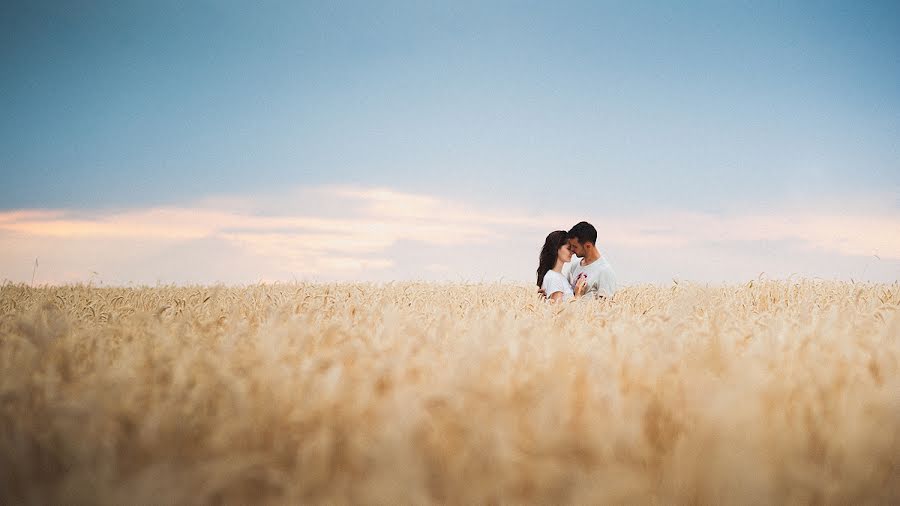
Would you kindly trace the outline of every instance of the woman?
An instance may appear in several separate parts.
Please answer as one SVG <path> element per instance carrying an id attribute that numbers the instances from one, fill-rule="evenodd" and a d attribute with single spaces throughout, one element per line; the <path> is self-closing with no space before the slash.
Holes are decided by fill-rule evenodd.
<path id="1" fill-rule="evenodd" d="M 539 266 L 537 270 L 537 284 L 552 302 L 565 301 L 580 297 L 584 294 L 586 287 L 586 279 L 580 276 L 574 289 L 561 273 L 563 265 L 571 260 L 572 253 L 569 248 L 566 231 L 553 231 L 547 236 L 539 258 Z"/>

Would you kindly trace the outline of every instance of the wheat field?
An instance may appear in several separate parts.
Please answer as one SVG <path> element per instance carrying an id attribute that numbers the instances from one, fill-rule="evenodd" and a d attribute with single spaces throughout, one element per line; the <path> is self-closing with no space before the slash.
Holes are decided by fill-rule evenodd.
<path id="1" fill-rule="evenodd" d="M 609 301 L 581 301 L 557 306 L 541 302 L 532 286 L 504 284 L 276 284 L 239 287 L 175 286 L 107 288 L 82 285 L 34 288 L 13 284 L 0 286 L 0 504 L 889 504 L 900 500 L 900 284 L 759 280 L 736 286 L 631 286 Z"/>

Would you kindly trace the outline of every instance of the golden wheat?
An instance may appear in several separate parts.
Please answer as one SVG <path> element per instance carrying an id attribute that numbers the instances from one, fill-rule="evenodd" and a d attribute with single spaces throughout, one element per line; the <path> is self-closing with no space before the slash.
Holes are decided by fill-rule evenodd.
<path id="1" fill-rule="evenodd" d="M 623 289 L 613 301 L 542 304 L 532 286 L 474 284 L 280 284 L 243 287 L 163 286 L 154 288 L 40 287 L 8 284 L 0 287 L 0 504 L 249 504 L 253 503 L 408 504 L 634 503 L 639 504 L 883 504 L 900 502 L 900 286 L 810 281 L 756 281 L 742 286 L 636 286 Z"/>

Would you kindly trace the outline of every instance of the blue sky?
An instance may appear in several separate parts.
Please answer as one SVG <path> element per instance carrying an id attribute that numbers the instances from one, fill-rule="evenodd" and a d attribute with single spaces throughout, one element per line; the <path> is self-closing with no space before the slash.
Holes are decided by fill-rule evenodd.
<path id="1" fill-rule="evenodd" d="M 235 199 L 256 201 L 247 214 L 319 215 L 325 207 L 266 206 L 292 187 L 296 193 L 334 187 L 445 199 L 461 206 L 542 219 L 587 220 L 614 229 L 641 217 L 641 227 L 653 227 L 653 218 L 698 213 L 727 220 L 750 216 L 855 216 L 862 222 L 884 223 L 883 236 L 898 235 L 900 207 L 900 5 L 896 2 L 446 2 L 84 2 L 5 2 L 0 13 L 0 110 L 1 211 L 60 210 L 97 220 L 147 209 L 196 206 L 213 198 L 227 212 Z M 27 247 L 22 227 L 0 238 L 21 248 L 20 257 L 3 259 L 18 265 L 67 239 L 45 233 L 36 225 L 28 232 L 44 241 Z M 871 259 L 843 248 L 827 251 L 840 256 L 808 274 L 846 278 Z M 772 258 L 790 257 L 802 268 L 817 253 L 815 240 L 783 233 L 769 241 L 788 241 Z M 385 262 L 403 266 L 435 244 L 410 238 L 384 246 Z M 547 231 L 516 231 L 521 256 L 522 280 L 530 277 L 530 261 Z M 627 267 L 659 274 L 619 276 L 637 281 L 662 281 L 683 271 L 661 267 L 662 258 L 652 257 Z M 159 279 L 158 273 L 122 267 L 114 279 Z M 492 274 L 447 264 L 442 271 L 449 278 Z M 846 241 L 870 242 L 880 258 L 894 246 L 874 238 L 847 237 Z M 634 259 L 645 253 L 628 249 L 614 234 L 607 248 Z M 707 275 L 700 268 L 680 275 L 713 280 L 747 275 Z M 900 264 L 890 263 L 876 278 L 896 279 Z M 221 227 L 191 240 L 221 241 Z M 366 267 L 363 277 L 405 277 L 401 271 L 378 274 Z M 16 280 L 32 270 L 19 267 L 0 274 Z M 729 238 L 759 247 L 760 234 Z M 74 280 L 86 266 L 58 267 Z M 499 222 L 493 232 L 512 231 L 508 222 Z M 381 219 L 410 219 L 402 213 Z M 218 279 L 214 271 L 199 281 Z M 275 269 L 266 277 L 285 277 Z"/>

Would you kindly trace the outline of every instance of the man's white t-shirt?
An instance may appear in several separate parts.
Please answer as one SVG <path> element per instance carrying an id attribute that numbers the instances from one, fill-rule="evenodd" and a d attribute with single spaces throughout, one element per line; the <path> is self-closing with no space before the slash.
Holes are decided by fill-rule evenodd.
<path id="1" fill-rule="evenodd" d="M 556 292 L 563 292 L 563 301 L 566 301 L 572 298 L 574 294 L 572 287 L 564 276 L 556 271 L 550 270 L 545 275 L 541 287 L 545 292 L 546 296 L 549 298 Z"/>
<path id="2" fill-rule="evenodd" d="M 608 261 L 602 256 L 587 266 L 583 266 L 579 257 L 573 255 L 571 261 L 564 266 L 563 271 L 567 273 L 567 279 L 571 286 L 575 286 L 579 274 L 584 273 L 587 275 L 587 285 L 585 295 L 591 294 L 595 297 L 603 296 L 608 297 L 612 297 L 616 290 L 616 279 L 614 271 Z"/>

